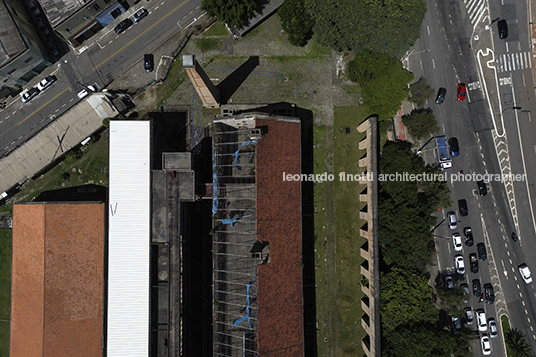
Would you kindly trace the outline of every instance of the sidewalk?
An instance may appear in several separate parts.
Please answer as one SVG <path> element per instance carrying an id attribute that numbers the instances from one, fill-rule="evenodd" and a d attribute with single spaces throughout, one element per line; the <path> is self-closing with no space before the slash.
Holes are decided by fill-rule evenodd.
<path id="1" fill-rule="evenodd" d="M 410 114 L 414 107 L 413 103 L 405 99 L 402 103 L 400 108 L 394 118 L 394 127 L 396 139 L 398 140 L 414 142 L 413 138 L 409 134 L 406 127 L 402 124 L 402 115 Z M 393 139 L 391 135 L 390 140 Z"/>

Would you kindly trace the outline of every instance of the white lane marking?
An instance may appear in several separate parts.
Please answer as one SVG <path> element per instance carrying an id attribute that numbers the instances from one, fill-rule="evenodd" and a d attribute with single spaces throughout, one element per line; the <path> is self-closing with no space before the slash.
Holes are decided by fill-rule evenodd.
<path id="1" fill-rule="evenodd" d="M 429 37 L 430 35 L 430 28 L 428 24 L 427 26 L 427 30 Z"/>
<path id="2" fill-rule="evenodd" d="M 508 42 L 505 43 L 506 49 L 506 51 L 509 52 L 509 47 Z"/>
<path id="3" fill-rule="evenodd" d="M 432 57 L 432 60 L 433 68 L 436 69 L 435 62 L 435 61 Z"/>

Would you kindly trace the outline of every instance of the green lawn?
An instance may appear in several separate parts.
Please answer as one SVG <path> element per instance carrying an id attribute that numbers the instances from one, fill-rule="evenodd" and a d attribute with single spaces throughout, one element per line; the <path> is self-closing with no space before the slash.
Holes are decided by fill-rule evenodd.
<path id="1" fill-rule="evenodd" d="M 358 148 L 359 142 L 365 135 L 357 132 L 356 128 L 369 114 L 364 106 L 352 106 L 350 107 L 335 107 L 335 119 L 333 127 L 315 127 L 314 137 L 315 147 L 315 173 L 329 172 L 335 175 L 333 182 L 315 185 L 315 237 L 317 294 L 318 344 L 318 356 L 363 356 L 361 341 L 366 334 L 361 325 L 361 318 L 363 314 L 361 307 L 362 292 L 360 283 L 362 278 L 359 272 L 363 259 L 360 255 L 360 247 L 365 243 L 365 239 L 360 237 L 359 228 L 365 223 L 359 217 L 359 211 L 365 205 L 359 201 L 359 195 L 365 186 L 355 182 L 344 182 L 339 180 L 338 174 L 342 172 L 358 174 L 365 170 L 358 167 L 358 161 L 365 153 Z M 343 130 L 347 127 L 351 128 L 349 135 Z M 318 149 L 318 144 L 326 149 Z"/>
<path id="2" fill-rule="evenodd" d="M 0 356 L 9 356 L 10 318 L 11 278 L 11 246 L 12 230 L 0 230 Z"/>
<path id="3" fill-rule="evenodd" d="M 229 33 L 226 28 L 224 24 L 219 22 L 215 22 L 209 29 L 203 33 L 203 36 L 219 36 L 228 37 Z"/>

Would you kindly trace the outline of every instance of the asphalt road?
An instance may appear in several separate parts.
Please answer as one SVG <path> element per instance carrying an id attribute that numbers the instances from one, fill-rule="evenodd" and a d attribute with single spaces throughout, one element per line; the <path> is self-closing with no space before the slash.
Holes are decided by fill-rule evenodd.
<path id="1" fill-rule="evenodd" d="M 50 73 L 56 74 L 58 80 L 54 85 L 27 103 L 21 103 L 20 98 L 0 113 L 0 155 L 4 155 L 78 102 L 77 93 L 89 85 L 95 86 L 100 90 L 132 66 L 141 62 L 144 54 L 152 51 L 174 34 L 190 25 L 202 15 L 200 0 L 188 0 L 179 2 L 166 0 L 161 2 L 151 1 L 143 1 L 133 7 L 74 51 L 69 52 L 50 68 L 44 71 L 39 77 L 32 80 L 32 84 Z M 123 19 L 130 16 L 140 7 L 145 7 L 150 14 L 118 36 L 114 31 L 114 26 Z M 142 64 L 139 71 L 143 71 Z"/>
<path id="2" fill-rule="evenodd" d="M 458 283 L 468 283 L 477 278 L 484 284 L 490 282 L 495 286 L 496 303 L 488 306 L 472 296 L 466 306 L 485 309 L 487 317 L 494 317 L 499 321 L 501 314 L 508 314 L 512 325 L 522 331 L 536 352 L 536 339 L 532 326 L 536 320 L 536 297 L 533 284 L 524 284 L 516 267 L 525 261 L 536 272 L 536 264 L 531 265 L 531 253 L 536 251 L 532 202 L 528 199 L 534 197 L 534 183 L 536 179 L 536 148 L 533 137 L 536 129 L 530 115 L 534 110 L 534 94 L 530 63 L 530 44 L 526 4 L 519 2 L 494 0 L 487 2 L 480 0 L 465 1 L 428 1 L 428 11 L 421 29 L 421 36 L 405 61 L 406 66 L 418 78 L 423 75 L 435 90 L 442 86 L 447 89 L 446 101 L 440 106 L 429 100 L 428 106 L 432 108 L 441 127 L 441 134 L 459 139 L 461 156 L 453 158 L 453 168 L 447 173 L 458 177 L 458 172 L 499 174 L 505 172 L 527 175 L 528 181 L 521 181 L 508 186 L 496 181 L 488 183 L 489 195 L 482 197 L 478 194 L 476 182 L 449 182 L 455 206 L 442 212 L 442 219 L 447 211 L 454 210 L 458 216 L 458 228 L 452 232 L 445 223 L 435 230 L 439 268 L 442 273 L 454 270 L 454 256 L 461 253 L 465 259 L 466 273 L 458 278 Z M 459 232 L 463 236 L 463 228 L 469 226 L 473 229 L 475 245 L 471 247 L 464 245 L 462 252 L 455 252 L 450 238 L 453 232 Z M 476 251 L 476 244 L 484 242 L 488 249 L 488 259 L 481 262 L 478 274 L 470 273 L 468 254 Z M 509 37 L 505 40 L 499 40 L 495 21 L 498 17 L 506 19 L 509 25 Z M 456 87 L 461 81 L 468 84 L 468 98 L 463 103 L 456 100 Z M 496 60 L 490 64 L 496 70 L 486 72 L 487 63 L 481 60 L 487 49 L 491 49 Z M 505 355 L 502 338 L 494 338 L 492 342 L 493 355 Z M 462 198 L 468 201 L 469 215 L 461 218 L 456 202 Z M 423 152 L 426 161 L 432 163 L 436 161 L 432 141 Z M 472 343 L 474 355 L 482 355 L 479 340 Z M 519 244 L 511 241 L 511 232 L 518 230 L 521 238 Z M 496 133 L 502 134 L 504 124 L 504 137 L 497 140 Z M 469 328 L 477 330 L 474 323 Z"/>

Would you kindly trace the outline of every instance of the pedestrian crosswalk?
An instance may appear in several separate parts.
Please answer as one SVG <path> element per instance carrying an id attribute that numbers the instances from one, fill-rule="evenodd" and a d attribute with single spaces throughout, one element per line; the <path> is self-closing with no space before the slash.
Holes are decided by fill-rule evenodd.
<path id="1" fill-rule="evenodd" d="M 488 14 L 488 4 L 487 0 L 464 0 L 465 5 L 471 22 L 475 27 L 478 22 L 483 20 Z"/>
<path id="2" fill-rule="evenodd" d="M 509 72 L 521 69 L 531 68 L 531 61 L 530 52 L 518 52 L 516 53 L 508 53 L 498 56 L 496 61 L 495 66 L 498 72 Z"/>

